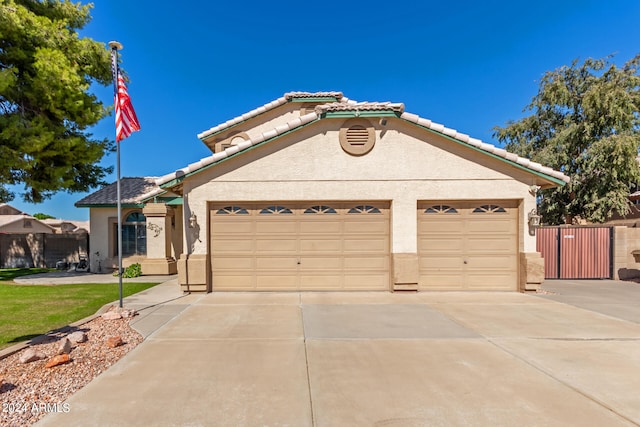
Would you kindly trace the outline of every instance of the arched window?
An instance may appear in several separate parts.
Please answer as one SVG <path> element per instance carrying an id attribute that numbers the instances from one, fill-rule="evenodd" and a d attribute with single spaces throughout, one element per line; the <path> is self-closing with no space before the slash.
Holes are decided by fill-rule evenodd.
<path id="1" fill-rule="evenodd" d="M 129 214 L 124 220 L 122 226 L 122 256 L 141 255 L 146 255 L 147 248 L 146 241 L 146 218 L 140 211 Z"/>

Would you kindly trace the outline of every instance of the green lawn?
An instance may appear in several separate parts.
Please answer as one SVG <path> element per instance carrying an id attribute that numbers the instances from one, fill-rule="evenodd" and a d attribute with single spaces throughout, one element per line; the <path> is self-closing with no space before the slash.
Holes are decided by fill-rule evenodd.
<path id="1" fill-rule="evenodd" d="M 32 285 L 17 285 L 12 282 L 13 278 L 23 275 L 41 272 L 34 269 L 9 269 L 0 271 L 0 349 L 45 333 L 51 330 L 62 327 L 93 314 L 106 303 L 118 300 L 119 296 L 118 283 L 100 284 L 77 284 L 50 286 Z M 144 290 L 156 285 L 157 283 L 125 283 L 123 285 L 123 293 L 125 297 Z"/>

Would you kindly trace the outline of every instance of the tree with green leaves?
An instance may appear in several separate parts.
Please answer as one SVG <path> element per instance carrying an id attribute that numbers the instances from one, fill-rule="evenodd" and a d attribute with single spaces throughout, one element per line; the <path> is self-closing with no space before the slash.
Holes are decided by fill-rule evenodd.
<path id="1" fill-rule="evenodd" d="M 32 216 L 35 218 L 39 220 L 50 219 L 55 219 L 55 217 L 48 214 L 40 213 L 36 213 Z"/>
<path id="2" fill-rule="evenodd" d="M 631 184 L 640 183 L 640 170 L 637 159 L 640 146 L 640 77 L 638 70 L 640 54 L 619 67 L 614 64 L 611 56 L 604 59 L 588 59 L 580 63 L 577 59 L 570 65 L 543 74 L 538 93 L 525 110 L 533 113 L 518 121 L 510 122 L 504 127 L 494 127 L 494 136 L 505 145 L 505 149 L 561 171 L 572 179 L 565 187 L 542 190 L 539 209 L 544 222 L 550 224 L 562 224 L 577 216 L 595 223 L 605 222 L 615 211 L 623 215 L 629 212 L 630 205 L 628 199 Z"/>
<path id="3" fill-rule="evenodd" d="M 39 203 L 59 191 L 82 192 L 106 183 L 103 179 L 112 171 L 112 167 L 103 167 L 98 164 L 105 154 L 113 150 L 113 143 L 107 139 L 97 140 L 86 130 L 108 114 L 108 109 L 90 91 L 91 83 L 109 85 L 112 81 L 109 52 L 104 44 L 79 36 L 78 31 L 89 22 L 91 5 L 75 4 L 68 0 L 1 0 L 0 5 L 0 202 L 6 202 L 16 198 L 11 186 L 23 186 L 22 198 L 28 202 Z"/>

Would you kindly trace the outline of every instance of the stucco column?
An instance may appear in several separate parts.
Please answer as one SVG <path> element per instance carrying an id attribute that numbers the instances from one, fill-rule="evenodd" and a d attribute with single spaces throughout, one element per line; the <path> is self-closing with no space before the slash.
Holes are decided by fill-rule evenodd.
<path id="1" fill-rule="evenodd" d="M 519 234 L 522 240 L 520 245 L 519 264 L 519 290 L 523 292 L 526 291 L 535 291 L 539 289 L 544 280 L 545 273 L 544 268 L 544 260 L 539 252 L 536 251 L 536 229 L 529 226 L 529 213 L 537 209 L 536 200 L 536 189 L 534 192 L 531 185 L 528 196 L 523 199 L 520 211 L 520 230 Z"/>
<path id="2" fill-rule="evenodd" d="M 409 290 L 414 291 L 418 289 L 419 271 L 419 258 L 417 252 L 417 210 L 415 198 L 403 194 L 394 200 L 392 206 L 392 234 L 393 238 L 391 251 L 392 273 L 392 290 L 396 291 L 401 290 Z"/>
<path id="3" fill-rule="evenodd" d="M 142 271 L 144 275 L 168 275 L 177 273 L 177 265 L 175 260 L 171 255 L 172 230 L 171 219 L 174 214 L 173 209 L 165 204 L 161 203 L 148 203 L 142 211 L 146 218 L 147 257 L 142 263 Z"/>

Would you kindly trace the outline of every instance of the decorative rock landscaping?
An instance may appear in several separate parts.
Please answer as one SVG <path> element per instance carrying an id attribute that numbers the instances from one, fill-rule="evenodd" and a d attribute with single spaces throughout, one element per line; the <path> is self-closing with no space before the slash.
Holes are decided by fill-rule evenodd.
<path id="1" fill-rule="evenodd" d="M 64 401 L 121 358 L 144 339 L 129 326 L 129 320 L 136 312 L 127 311 L 125 319 L 124 310 L 113 309 L 107 313 L 116 312 L 119 316 L 110 316 L 115 320 L 106 320 L 102 317 L 98 317 L 82 325 L 75 331 L 67 335 L 53 334 L 45 339 L 42 343 L 33 345 L 0 360 L 0 422 L 0 426 L 29 426 L 47 414 L 51 408 L 73 410 Z M 114 347 L 108 344 L 108 339 L 113 339 Z"/>

